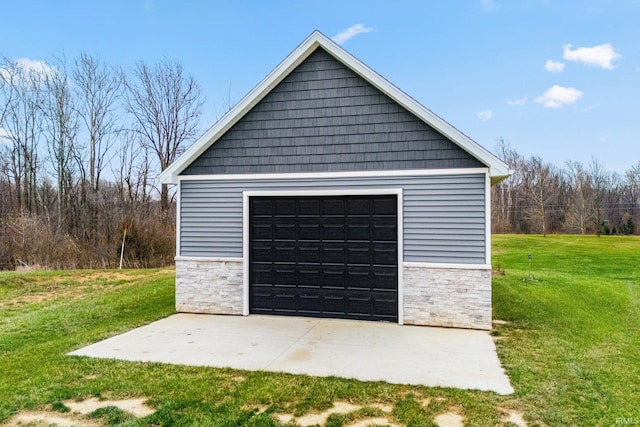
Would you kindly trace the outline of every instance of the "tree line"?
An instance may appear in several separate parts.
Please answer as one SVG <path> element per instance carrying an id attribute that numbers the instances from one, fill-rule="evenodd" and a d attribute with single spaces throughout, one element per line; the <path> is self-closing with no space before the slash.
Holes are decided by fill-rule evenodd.
<path id="1" fill-rule="evenodd" d="M 601 162 L 594 157 L 587 163 L 569 161 L 562 168 L 543 160 L 540 156 L 523 157 L 504 140 L 500 140 L 495 153 L 508 164 L 513 171 L 511 177 L 492 188 L 492 232 L 497 233 L 557 233 L 611 235 L 631 235 L 639 233 L 640 215 L 640 161 L 622 174 L 607 170 Z"/>
<path id="2" fill-rule="evenodd" d="M 127 70 L 108 65 L 98 57 L 83 53 L 71 60 L 60 58 L 49 64 L 31 65 L 0 56 L 0 270 L 23 267 L 76 268 L 114 267 L 118 264 L 123 231 L 128 226 L 125 266 L 148 267 L 172 264 L 175 253 L 175 195 L 165 186 L 158 186 L 155 179 L 197 136 L 203 98 L 197 81 L 184 73 L 179 62 L 163 60 L 155 64 L 139 63 Z M 622 175 L 608 171 L 596 158 L 586 164 L 572 161 L 560 168 L 536 156 L 524 158 L 501 139 L 496 152 L 515 171 L 511 177 L 492 188 L 492 231 L 498 233 L 553 233 L 638 234 L 640 219 L 640 162 Z"/>
<path id="3" fill-rule="evenodd" d="M 197 81 L 184 73 L 180 63 L 166 60 L 150 65 L 143 62 L 128 70 L 110 66 L 98 57 L 83 53 L 70 61 L 60 57 L 51 64 L 22 62 L 0 57 L 0 269 L 12 269 L 22 266 L 45 266 L 49 268 L 76 268 L 113 267 L 118 263 L 123 229 L 130 224 L 125 257 L 127 266 L 158 266 L 172 264 L 175 253 L 175 218 L 172 195 L 166 185 L 158 187 L 155 181 L 157 174 L 172 162 L 196 136 L 203 100 Z"/>

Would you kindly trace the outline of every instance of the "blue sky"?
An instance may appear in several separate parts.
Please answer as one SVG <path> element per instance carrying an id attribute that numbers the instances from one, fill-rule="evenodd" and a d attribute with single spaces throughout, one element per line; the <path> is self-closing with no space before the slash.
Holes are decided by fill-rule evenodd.
<path id="1" fill-rule="evenodd" d="M 215 122 L 230 99 L 236 103 L 316 28 L 331 38 L 351 29 L 341 40 L 344 48 L 418 101 L 491 151 L 502 137 L 524 156 L 536 154 L 560 166 L 569 160 L 588 162 L 594 155 L 609 169 L 622 173 L 640 161 L 640 0 L 511 0 L 335 1 L 331 0 L 269 1 L 170 1 L 166 0 L 90 1 L 0 0 L 0 54 L 25 61 L 51 61 L 55 55 L 71 58 L 82 52 L 96 54 L 109 63 L 127 68 L 141 60 L 152 63 L 163 58 L 178 60 L 199 82 L 206 97 L 201 131 Z"/>

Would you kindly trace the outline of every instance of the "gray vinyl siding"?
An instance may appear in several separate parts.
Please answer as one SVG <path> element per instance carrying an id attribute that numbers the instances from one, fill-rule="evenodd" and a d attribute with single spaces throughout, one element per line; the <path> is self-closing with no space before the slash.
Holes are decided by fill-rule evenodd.
<path id="1" fill-rule="evenodd" d="M 319 47 L 230 129 L 183 171 L 182 175 L 308 172 L 408 169 L 464 168 L 485 167 L 482 163 L 370 84 Z"/>
<path id="2" fill-rule="evenodd" d="M 460 175 L 313 179 L 207 180 L 181 180 L 180 231 L 180 255 L 206 257 L 242 257 L 242 191 L 343 190 L 347 195 L 350 190 L 403 188 L 403 242 L 404 261 L 415 262 L 485 264 L 485 174 Z"/>

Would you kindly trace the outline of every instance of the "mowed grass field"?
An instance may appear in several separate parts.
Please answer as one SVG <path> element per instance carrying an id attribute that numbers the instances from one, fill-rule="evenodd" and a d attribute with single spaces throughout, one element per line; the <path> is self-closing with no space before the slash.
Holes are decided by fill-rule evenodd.
<path id="1" fill-rule="evenodd" d="M 330 427 L 366 425 L 367 420 L 401 426 L 434 426 L 447 420 L 471 426 L 518 425 L 521 416 L 529 426 L 601 426 L 640 424 L 640 237 L 547 236 L 498 236 L 493 239 L 493 265 L 505 274 L 494 274 L 494 319 L 501 320 L 492 331 L 501 360 L 514 386 L 515 394 L 506 397 L 489 392 L 370 383 L 338 378 L 319 378 L 282 374 L 114 361 L 64 356 L 70 351 L 174 313 L 174 270 L 151 270 L 0 273 L 0 424 L 11 424 L 25 415 L 70 417 L 68 401 L 146 399 L 153 413 L 138 417 L 113 405 L 76 418 L 76 425 L 154 426 L 158 425 L 231 426 L 309 425 L 310 416 L 340 405 L 348 409 L 316 418 L 316 424 Z M 531 273 L 527 254 L 532 254 Z"/>

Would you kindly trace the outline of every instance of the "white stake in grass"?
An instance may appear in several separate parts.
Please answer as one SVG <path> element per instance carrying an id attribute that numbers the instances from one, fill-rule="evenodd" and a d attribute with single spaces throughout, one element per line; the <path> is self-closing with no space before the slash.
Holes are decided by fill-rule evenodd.
<path id="1" fill-rule="evenodd" d="M 125 240 L 128 227 L 128 223 L 126 222 L 124 223 L 123 238 L 122 242 L 120 260 L 119 269 L 122 270 L 123 260 L 124 251 L 125 247 Z"/>

